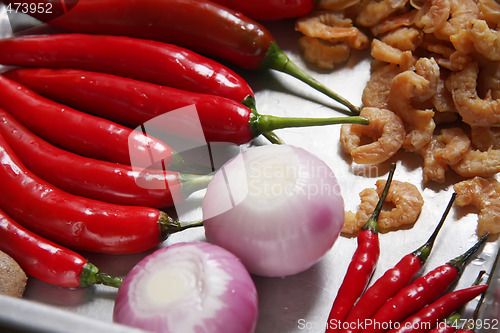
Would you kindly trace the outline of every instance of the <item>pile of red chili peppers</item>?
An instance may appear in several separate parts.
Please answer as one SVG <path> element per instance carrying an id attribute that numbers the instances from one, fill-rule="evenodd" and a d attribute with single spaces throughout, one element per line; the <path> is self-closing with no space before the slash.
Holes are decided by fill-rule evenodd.
<path id="1" fill-rule="evenodd" d="M 455 332 L 458 324 L 454 320 L 457 311 L 469 302 L 486 291 L 489 283 L 453 291 L 449 291 L 458 280 L 469 260 L 487 239 L 489 235 L 483 236 L 476 244 L 463 254 L 413 280 L 417 273 L 421 270 L 430 254 L 439 232 L 454 202 L 456 194 L 454 193 L 439 223 L 427 242 L 416 250 L 403 257 L 394 267 L 388 270 L 369 287 L 369 282 L 374 271 L 380 254 L 377 232 L 377 220 L 385 198 L 384 194 L 390 185 L 394 170 L 392 168 L 387 183 L 373 214 L 358 235 L 358 247 L 354 254 L 342 284 L 338 291 L 327 321 L 326 332 L 357 333 L 426 333 L 432 330 L 436 333 L 445 332 Z M 495 271 L 494 264 L 491 274 Z"/>
<path id="2" fill-rule="evenodd" d="M 29 274 L 46 282 L 65 287 L 87 286 L 98 282 L 118 286 L 121 280 L 103 274 L 73 250 L 115 254 L 125 254 L 147 251 L 157 246 L 171 233 L 202 224 L 182 225 L 162 210 L 173 206 L 174 198 L 183 199 L 185 191 L 203 188 L 210 180 L 196 164 L 186 160 L 173 149 L 170 142 L 146 132 L 144 123 L 168 112 L 192 105 L 196 106 L 197 119 L 182 119 L 181 123 L 156 129 L 189 138 L 195 129 L 190 124 L 200 124 L 206 142 L 227 142 L 238 145 L 245 144 L 262 134 L 273 143 L 283 143 L 272 131 L 279 128 L 348 123 L 368 124 L 368 120 L 358 116 L 315 119 L 283 118 L 257 113 L 254 92 L 245 80 L 217 60 L 224 59 L 246 68 L 270 67 L 289 73 L 345 105 L 355 114 L 357 108 L 318 82 L 291 62 L 276 44 L 273 37 L 263 26 L 233 9 L 207 1 L 166 0 L 130 1 L 119 0 L 91 1 L 82 0 L 67 9 L 51 2 L 56 13 L 49 17 L 36 13 L 42 21 L 71 33 L 14 37 L 0 40 L 0 64 L 18 68 L 0 74 L 0 186 L 6 195 L 0 196 L 0 249 L 11 255 Z M 226 2 L 251 16 L 260 12 L 256 19 L 278 19 L 303 15 L 314 8 L 314 0 L 277 1 L 250 4 L 244 1 Z M 144 156 L 145 162 L 139 166 L 132 162 L 132 156 Z M 152 19 L 159 13 L 164 16 L 161 20 Z"/>

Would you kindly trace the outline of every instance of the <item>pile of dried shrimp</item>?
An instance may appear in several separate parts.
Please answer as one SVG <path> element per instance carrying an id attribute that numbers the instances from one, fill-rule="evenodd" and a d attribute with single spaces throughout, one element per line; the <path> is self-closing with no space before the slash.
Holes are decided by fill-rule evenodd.
<path id="1" fill-rule="evenodd" d="M 331 69 L 347 60 L 354 49 L 370 48 L 373 59 L 370 78 L 362 96 L 364 115 L 372 120 L 371 126 L 342 125 L 341 140 L 344 149 L 357 164 L 376 164 L 385 162 L 401 150 L 418 154 L 422 157 L 424 183 L 444 183 L 450 170 L 467 179 L 478 177 L 483 179 L 494 177 L 500 169 L 500 4 L 494 0 L 320 0 L 314 13 L 296 20 L 296 29 L 304 34 L 299 43 L 306 60 L 324 69 Z M 480 232 L 489 231 L 497 234 L 500 230 L 500 222 L 495 227 L 484 227 L 492 223 L 483 223 Z"/>

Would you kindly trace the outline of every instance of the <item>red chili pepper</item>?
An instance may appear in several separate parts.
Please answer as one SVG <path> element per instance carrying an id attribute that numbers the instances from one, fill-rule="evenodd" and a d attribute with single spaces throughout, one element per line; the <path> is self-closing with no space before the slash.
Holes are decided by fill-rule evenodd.
<path id="1" fill-rule="evenodd" d="M 359 113 L 358 108 L 319 82 L 291 61 L 279 47 L 271 33 L 262 25 L 238 12 L 212 2 L 204 0 L 193 1 L 189 0 L 103 0 L 99 1 L 79 0 L 75 7 L 65 14 L 48 22 L 49 24 L 67 31 L 85 33 L 118 35 L 162 41 L 185 47 L 206 55 L 226 60 L 247 69 L 270 68 L 290 74 L 349 108 L 353 114 Z M 30 2 L 46 4 L 49 0 L 34 0 Z M 29 14 L 36 17 L 37 13 Z"/>
<path id="2" fill-rule="evenodd" d="M 47 283 L 62 287 L 66 287 L 71 288 L 88 286 L 94 284 L 102 284 L 117 287 L 121 284 L 122 280 L 99 272 L 96 266 L 89 262 L 79 254 L 43 238 L 21 226 L 0 210 L 0 249 L 15 259 L 27 274 Z"/>
<path id="3" fill-rule="evenodd" d="M 48 141 L 63 148 L 88 157 L 124 164 L 131 164 L 130 153 L 144 156 L 150 153 L 155 157 L 155 161 L 164 160 L 167 167 L 178 158 L 174 151 L 167 145 L 159 140 L 110 121 L 84 113 L 63 105 L 54 102 L 41 96 L 26 88 L 0 75 L 0 106 L 33 132 Z"/>
<path id="4" fill-rule="evenodd" d="M 210 176 L 187 175 L 169 171 L 151 170 L 130 167 L 130 166 L 87 158 L 58 148 L 33 134 L 6 112 L 0 109 L 0 133 L 14 151 L 24 165 L 40 178 L 63 190 L 76 195 L 116 204 L 160 208 L 170 207 L 174 205 L 173 197 L 182 200 L 184 191 L 203 188 L 210 180 Z"/>
<path id="5" fill-rule="evenodd" d="M 430 254 L 437 236 L 455 200 L 456 194 L 454 193 L 440 221 L 432 234 L 426 243 L 411 253 L 405 256 L 392 268 L 388 270 L 370 287 L 365 292 L 357 302 L 345 321 L 344 328 L 340 331 L 343 333 L 347 332 L 352 333 L 361 331 L 366 320 L 373 317 L 378 309 L 404 287 L 409 284 L 417 272 L 422 268 Z"/>
<path id="6" fill-rule="evenodd" d="M 388 331 L 394 323 L 398 323 L 419 310 L 442 295 L 451 285 L 457 281 L 469 259 L 488 238 L 488 234 L 481 238 L 478 242 L 465 253 L 443 265 L 436 268 L 415 280 L 414 282 L 402 289 L 382 306 L 371 319 L 369 324 L 362 332 L 369 333 L 379 333 Z"/>
<path id="7" fill-rule="evenodd" d="M 256 0 L 252 1 L 244 0 L 212 0 L 212 1 L 227 7 L 241 12 L 248 17 L 258 20 L 278 20 L 288 18 L 294 18 L 306 15 L 313 10 L 317 1 L 313 0 Z"/>
<path id="8" fill-rule="evenodd" d="M 451 292 L 443 296 L 420 310 L 399 324 L 399 328 L 390 330 L 389 333 L 426 333 L 430 331 L 431 327 L 435 326 L 439 321 L 444 319 L 479 295 L 485 292 L 489 285 L 478 285 L 467 288 Z"/>
<path id="9" fill-rule="evenodd" d="M 245 104 L 250 107 L 255 107 L 254 92 L 245 80 L 230 69 L 219 63 L 187 49 L 170 44 L 147 40 L 117 36 L 74 34 L 57 34 L 55 35 L 37 35 L 0 39 L 0 63 L 8 65 L 58 68 L 69 68 L 108 73 L 177 88 L 184 90 L 223 96 Z"/>
<path id="10" fill-rule="evenodd" d="M 0 187 L 5 194 L 0 197 L 0 208 L 12 218 L 28 229 L 58 244 L 76 249 L 95 252 L 115 254 L 138 253 L 154 248 L 171 233 L 182 230 L 184 227 L 163 212 L 156 209 L 137 206 L 125 206 L 106 203 L 73 195 L 59 189 L 37 177 L 23 165 L 2 136 L 0 136 Z"/>
<path id="11" fill-rule="evenodd" d="M 360 231 L 357 238 L 358 245 L 350 263 L 343 281 L 338 291 L 328 318 L 326 332 L 337 332 L 342 327 L 342 323 L 349 313 L 357 300 L 363 292 L 368 284 L 377 264 L 380 252 L 377 221 L 392 181 L 396 165 L 392 164 L 385 187 L 372 215 Z"/>
<path id="12" fill-rule="evenodd" d="M 182 137 L 196 132 L 196 127 L 201 125 L 206 142 L 229 142 L 239 144 L 247 143 L 258 135 L 281 128 L 336 124 L 343 122 L 369 123 L 366 119 L 357 116 L 326 118 L 290 118 L 261 115 L 240 103 L 218 96 L 189 92 L 173 88 L 102 73 L 73 70 L 27 69 L 17 69 L 4 74 L 9 78 L 32 89 L 41 94 L 65 104 L 127 125 L 135 127 L 163 114 L 186 106 L 195 105 L 200 123 L 189 121 L 182 121 L 182 126 L 176 121 L 169 120 L 157 125 L 153 122 L 151 126 L 160 126 L 162 136 L 173 134 Z M 164 138 L 165 143 L 171 141 Z"/>

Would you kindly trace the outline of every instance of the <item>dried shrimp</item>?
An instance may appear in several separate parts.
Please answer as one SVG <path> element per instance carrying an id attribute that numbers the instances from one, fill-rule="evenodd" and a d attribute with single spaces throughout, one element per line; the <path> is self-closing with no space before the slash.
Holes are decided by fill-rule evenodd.
<path id="1" fill-rule="evenodd" d="M 443 183 L 447 173 L 451 170 L 463 177 L 497 177 L 500 170 L 500 2 L 491 0 L 321 0 L 316 15 L 330 13 L 337 21 L 332 25 L 349 29 L 355 27 L 369 35 L 372 60 L 370 77 L 363 91 L 362 100 L 363 107 L 393 112 L 403 123 L 405 132 L 403 142 L 399 149 L 420 154 L 423 158 L 423 172 L 424 184 L 431 182 Z M 400 142 L 399 137 L 391 146 L 385 143 L 384 125 L 375 123 L 363 130 L 358 126 L 343 126 L 341 130 L 341 140 L 344 150 L 351 154 L 354 163 L 380 163 L 395 154 Z M 342 43 L 353 49 L 347 42 L 347 37 L 341 37 Z M 381 147 L 389 147 L 390 155 Z M 328 36 L 322 35 L 322 40 L 328 41 Z"/>
<path id="2" fill-rule="evenodd" d="M 304 57 L 308 62 L 313 63 L 321 69 L 333 69 L 335 66 L 344 62 L 349 58 L 351 51 L 347 45 L 342 43 L 334 44 L 324 41 L 320 39 L 306 36 L 304 36 L 299 39 L 299 46 L 303 52 Z"/>
<path id="3" fill-rule="evenodd" d="M 456 108 L 462 117 L 463 121 L 472 126 L 500 126 L 500 100 L 494 100 L 490 98 L 481 99 L 478 95 L 477 88 L 477 82 L 479 69 L 477 62 L 473 62 L 461 71 L 452 73 L 448 79 L 449 86 Z"/>
<path id="4" fill-rule="evenodd" d="M 423 177 L 424 183 L 431 181 L 442 183 L 445 181 L 445 174 L 449 166 L 459 163 L 469 151 L 471 143 L 468 137 L 461 128 L 446 128 L 441 130 L 440 135 L 433 135 L 431 142 L 423 149 L 420 152 L 424 158 Z"/>
<path id="5" fill-rule="evenodd" d="M 360 112 L 360 116 L 370 119 L 370 125 L 345 124 L 341 126 L 341 131 L 340 140 L 345 152 L 351 155 L 354 162 L 361 164 L 376 164 L 384 162 L 393 156 L 401 147 L 405 136 L 405 132 L 403 123 L 399 117 L 391 111 L 377 108 L 366 107 Z M 364 138 L 371 138 L 371 143 L 364 143 Z"/>
<path id="6" fill-rule="evenodd" d="M 388 194 L 385 202 L 395 206 L 389 210 L 384 210 L 380 213 L 378 221 L 379 230 L 386 231 L 398 228 L 407 225 L 415 223 L 420 215 L 424 202 L 422 195 L 416 186 L 410 183 L 393 180 L 391 183 Z M 348 233 L 355 233 L 361 229 L 373 212 L 375 207 L 386 184 L 386 180 L 377 180 L 376 185 L 377 189 L 365 189 L 360 194 L 361 202 L 358 210 L 355 214 L 352 212 L 346 212 L 344 223 L 343 232 Z"/>
<path id="7" fill-rule="evenodd" d="M 457 194 L 455 203 L 460 206 L 465 206 L 472 205 L 480 210 L 478 220 L 478 224 L 477 233 L 482 236 L 488 232 L 491 234 L 495 234 L 500 232 L 500 183 L 495 179 L 487 179 L 479 177 L 475 177 L 475 178 L 463 181 L 454 185 L 454 189 Z"/>

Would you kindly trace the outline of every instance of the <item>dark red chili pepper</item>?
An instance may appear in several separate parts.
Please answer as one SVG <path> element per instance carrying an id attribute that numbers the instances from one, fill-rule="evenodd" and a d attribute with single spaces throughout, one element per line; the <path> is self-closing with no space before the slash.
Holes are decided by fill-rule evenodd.
<path id="1" fill-rule="evenodd" d="M 219 63 L 189 50 L 174 45 L 148 40 L 117 36 L 74 34 L 57 34 L 55 35 L 37 35 L 0 39 L 0 63 L 7 65 L 58 68 L 69 68 L 108 73 L 163 85 L 174 87 L 185 90 L 222 96 L 245 104 L 250 107 L 255 107 L 254 92 L 245 80 L 230 69 Z"/>
<path id="2" fill-rule="evenodd" d="M 131 164 L 131 154 L 139 156 L 146 156 L 151 153 L 155 157 L 155 161 L 164 160 L 167 167 L 174 161 L 179 158 L 168 145 L 159 140 L 110 121 L 84 113 L 63 105 L 54 102 L 41 96 L 11 80 L 0 75 L 0 106 L 33 132 L 39 136 L 54 144 L 66 149 L 85 156 L 123 164 Z"/>
<path id="3" fill-rule="evenodd" d="M 396 165 L 392 164 L 385 187 L 372 215 L 361 229 L 358 235 L 357 240 L 358 245 L 350 263 L 343 281 L 338 291 L 328 318 L 326 332 L 338 332 L 342 326 L 342 323 L 352 308 L 367 286 L 377 264 L 380 252 L 378 233 L 378 218 L 386 198 L 395 171 Z"/>
<path id="4" fill-rule="evenodd" d="M 446 209 L 434 231 L 426 243 L 411 253 L 405 256 L 392 268 L 388 270 L 371 286 L 367 289 L 357 302 L 346 319 L 341 332 L 345 333 L 347 332 L 352 333 L 361 331 L 363 328 L 363 323 L 374 315 L 380 307 L 404 287 L 409 284 L 415 275 L 424 265 L 431 252 L 437 236 L 455 200 L 456 194 L 454 193 Z"/>
<path id="5" fill-rule="evenodd" d="M 59 189 L 37 177 L 23 165 L 2 136 L 0 136 L 0 187 L 5 194 L 0 196 L 0 208 L 13 219 L 28 229 L 58 244 L 76 249 L 95 252 L 115 254 L 138 253 L 154 248 L 170 233 L 182 230 L 184 227 L 163 212 L 156 209 L 137 206 L 125 206 L 107 203 L 70 194 Z"/>
<path id="6" fill-rule="evenodd" d="M 409 317 L 397 326 L 399 328 L 390 330 L 389 333 L 425 333 L 429 332 L 430 328 L 436 325 L 439 321 L 444 319 L 479 295 L 485 292 L 489 285 L 478 285 L 450 292 L 446 294 Z"/>
<path id="7" fill-rule="evenodd" d="M 71 288 L 88 286 L 94 284 L 102 284 L 117 287 L 121 284 L 122 280 L 99 272 L 96 266 L 89 262 L 79 254 L 43 238 L 21 226 L 0 210 L 0 249 L 15 259 L 27 274 L 47 283 L 62 287 L 66 287 Z"/>
<path id="8" fill-rule="evenodd" d="M 451 260 L 447 263 L 436 268 L 415 280 L 414 282 L 402 289 L 382 306 L 370 320 L 362 332 L 379 333 L 388 331 L 394 323 L 398 323 L 419 310 L 445 293 L 450 286 L 457 281 L 468 261 L 471 257 L 488 238 L 488 234 L 480 239 L 477 243 L 466 252 L 460 256 Z"/>
<path id="9" fill-rule="evenodd" d="M 85 33 L 118 35 L 162 41 L 185 47 L 200 53 L 226 60 L 247 69 L 270 68 L 290 74 L 349 108 L 356 115 L 359 110 L 347 100 L 326 87 L 292 62 L 279 47 L 271 33 L 262 25 L 238 12 L 212 2 L 204 0 L 193 1 L 189 0 L 79 0 L 75 7 L 65 14 L 48 22 L 49 24 L 67 31 Z M 28 2 L 45 3 L 49 0 L 34 0 Z"/>
<path id="10" fill-rule="evenodd" d="M 278 20 L 288 18 L 294 18 L 306 15 L 313 10 L 317 1 L 313 0 L 255 0 L 251 1 L 245 0 L 211 0 L 213 1 L 227 7 L 241 12 L 245 15 L 253 19 L 260 20 Z"/>
<path id="11" fill-rule="evenodd" d="M 14 151 L 24 165 L 40 178 L 61 189 L 73 194 L 102 201 L 124 205 L 143 206 L 157 208 L 163 208 L 173 206 L 173 196 L 178 200 L 182 200 L 184 196 L 184 191 L 203 188 L 210 180 L 210 176 L 196 176 L 181 174 L 176 172 L 144 169 L 87 158 L 56 147 L 33 134 L 6 112 L 0 109 L 0 133 Z"/>
<path id="12" fill-rule="evenodd" d="M 239 144 L 247 143 L 259 135 L 279 128 L 323 125 L 344 122 L 368 123 L 358 116 L 326 118 L 289 118 L 261 115 L 240 103 L 218 96 L 189 92 L 173 88 L 103 73 L 74 70 L 30 69 L 18 69 L 5 73 L 7 77 L 34 90 L 43 95 L 79 109 L 135 127 L 163 114 L 186 106 L 195 105 L 199 122 L 181 120 L 181 126 L 178 121 L 170 118 L 164 121 L 148 123 L 153 127 L 157 126 L 162 134 L 156 136 L 166 142 L 172 142 L 162 137 L 173 134 L 183 137 L 192 133 L 201 125 L 206 142 L 229 142 Z"/>

